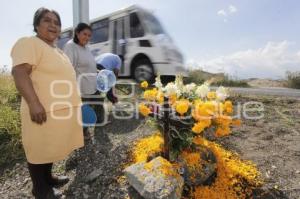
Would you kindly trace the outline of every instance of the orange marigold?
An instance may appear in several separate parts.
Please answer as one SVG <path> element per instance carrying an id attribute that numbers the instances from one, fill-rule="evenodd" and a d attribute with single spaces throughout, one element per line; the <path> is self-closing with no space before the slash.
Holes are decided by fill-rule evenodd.
<path id="1" fill-rule="evenodd" d="M 151 113 L 150 107 L 149 109 L 145 104 L 141 103 L 140 105 L 139 103 L 139 111 L 142 115 L 146 117 L 147 116 Z"/>

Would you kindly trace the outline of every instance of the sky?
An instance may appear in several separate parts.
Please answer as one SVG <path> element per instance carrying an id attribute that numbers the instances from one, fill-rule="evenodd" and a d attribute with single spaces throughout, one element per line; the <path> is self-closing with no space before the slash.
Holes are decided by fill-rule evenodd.
<path id="1" fill-rule="evenodd" d="M 299 23 L 300 15 L 300 1 L 296 0 L 187 0 L 183 1 L 165 0 L 115 0 L 111 1 L 97 0 L 89 0 L 90 13 L 90 19 L 96 18 L 132 4 L 136 4 L 152 11 L 158 17 L 165 29 L 183 54 L 185 59 L 185 67 L 205 70 L 211 72 L 224 72 L 235 78 L 269 78 L 276 79 L 285 78 L 285 71 L 300 71 L 300 27 Z M 72 0 L 3 0 L 1 4 L 0 21 L 1 26 L 0 35 L 0 67 L 4 65 L 11 66 L 10 49 L 19 37 L 34 35 L 32 21 L 34 12 L 40 7 L 46 7 L 58 11 L 62 20 L 62 28 L 71 27 L 73 22 Z"/>

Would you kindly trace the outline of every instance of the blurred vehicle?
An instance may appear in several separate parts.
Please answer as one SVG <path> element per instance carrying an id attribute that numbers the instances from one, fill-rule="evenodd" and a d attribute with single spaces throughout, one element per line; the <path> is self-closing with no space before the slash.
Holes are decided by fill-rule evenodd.
<path id="1" fill-rule="evenodd" d="M 134 5 L 129 7 L 89 21 L 93 32 L 89 47 L 96 60 L 100 54 L 109 52 L 119 55 L 122 60 L 122 66 L 119 73 L 119 77 L 127 77 L 135 79 L 138 82 L 145 80 L 153 82 L 156 75 L 161 75 L 162 79 L 172 80 L 175 75 L 180 75 L 187 76 L 187 72 L 183 66 L 183 57 L 181 53 L 172 41 L 169 35 L 165 32 L 158 19 L 150 12 L 138 6 Z M 61 36 L 57 44 L 61 49 L 67 41 L 72 38 L 73 30 L 71 27 L 62 31 Z"/>

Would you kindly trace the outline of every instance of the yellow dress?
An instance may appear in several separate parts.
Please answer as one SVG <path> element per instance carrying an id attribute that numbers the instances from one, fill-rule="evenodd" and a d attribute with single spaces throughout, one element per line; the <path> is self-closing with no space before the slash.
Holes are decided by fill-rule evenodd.
<path id="1" fill-rule="evenodd" d="M 47 115 L 47 121 L 41 125 L 31 121 L 29 109 L 26 101 L 22 98 L 20 111 L 21 113 L 22 135 L 22 142 L 28 162 L 35 164 L 40 164 L 53 162 L 61 160 L 67 157 L 73 150 L 84 146 L 81 113 L 81 100 L 76 81 L 76 75 L 71 63 L 67 56 L 59 48 L 53 48 L 37 37 L 25 37 L 18 40 L 12 49 L 11 55 L 14 66 L 26 63 L 32 66 L 32 72 L 30 76 L 35 91 L 41 103 L 45 108 Z"/>

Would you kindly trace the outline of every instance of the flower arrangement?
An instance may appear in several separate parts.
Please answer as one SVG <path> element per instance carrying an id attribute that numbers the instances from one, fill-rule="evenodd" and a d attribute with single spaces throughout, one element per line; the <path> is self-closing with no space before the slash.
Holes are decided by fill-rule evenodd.
<path id="1" fill-rule="evenodd" d="M 139 105 L 139 112 L 146 117 L 150 117 L 155 119 L 162 133 L 164 131 L 164 154 L 165 158 L 172 161 L 176 160 L 179 154 L 186 150 L 191 150 L 197 146 L 197 139 L 207 133 L 213 134 L 214 136 L 219 137 L 225 136 L 230 134 L 231 130 L 230 130 L 233 125 L 240 125 L 241 121 L 232 117 L 233 111 L 232 101 L 228 100 L 229 94 L 229 89 L 222 87 L 222 86 L 213 91 L 207 82 L 201 85 L 197 85 L 193 83 L 189 84 L 184 84 L 181 76 L 176 77 L 175 82 L 171 82 L 164 86 L 162 84 L 158 75 L 154 84 L 151 88 L 147 82 L 142 82 L 141 87 L 145 90 L 142 94 L 143 101 Z"/>
<path id="2" fill-rule="evenodd" d="M 139 103 L 139 112 L 144 116 L 154 120 L 158 127 L 159 131 L 151 136 L 139 140 L 134 146 L 132 150 L 133 162 L 137 164 L 144 162 L 146 169 L 151 171 L 155 168 L 151 165 L 151 160 L 159 156 L 162 156 L 167 160 L 162 162 L 163 167 L 156 172 L 166 176 L 181 176 L 184 180 L 184 190 L 182 194 L 183 198 L 193 198 L 197 199 L 206 198 L 218 199 L 219 198 L 230 198 L 235 199 L 252 197 L 255 189 L 262 185 L 261 175 L 254 164 L 249 161 L 244 161 L 240 159 L 238 155 L 224 149 L 213 141 L 216 138 L 230 135 L 232 126 L 240 126 L 242 121 L 233 117 L 234 107 L 232 101 L 229 100 L 229 90 L 221 86 L 213 90 L 207 81 L 201 85 L 183 83 L 182 77 L 177 76 L 175 82 L 171 82 L 164 86 L 161 82 L 158 76 L 154 85 L 150 85 L 146 82 L 142 82 L 141 86 L 143 90 L 142 97 L 143 100 Z M 176 171 L 174 175 L 174 167 Z"/>
<path id="3" fill-rule="evenodd" d="M 135 146 L 133 155 L 135 162 L 143 161 L 147 162 L 154 155 L 161 154 L 174 165 L 184 169 L 181 174 L 184 178 L 185 183 L 190 191 L 185 196 L 198 199 L 203 198 L 248 198 L 253 194 L 253 190 L 262 185 L 260 174 L 253 163 L 246 161 L 242 161 L 237 155 L 223 149 L 220 145 L 208 140 L 212 136 L 217 137 L 221 137 L 229 135 L 232 127 L 241 125 L 241 120 L 233 118 L 234 108 L 233 103 L 229 99 L 229 90 L 221 86 L 213 90 L 207 82 L 201 85 L 197 85 L 193 83 L 185 85 L 179 75 L 175 81 L 163 86 L 158 76 L 155 83 L 152 87 L 146 82 L 142 82 L 141 87 L 145 90 L 142 94 L 143 101 L 139 105 L 139 110 L 142 115 L 146 117 L 153 118 L 158 125 L 161 135 L 157 134 L 141 140 Z"/>

